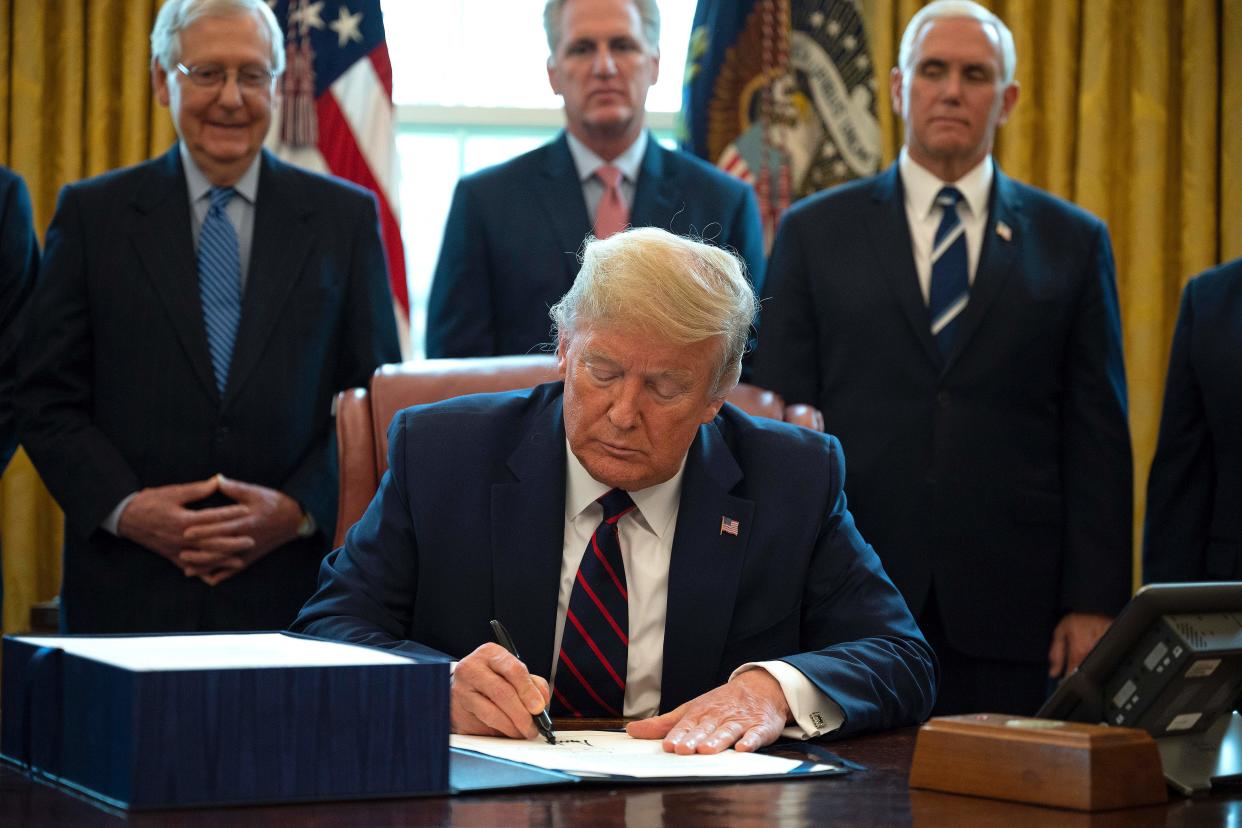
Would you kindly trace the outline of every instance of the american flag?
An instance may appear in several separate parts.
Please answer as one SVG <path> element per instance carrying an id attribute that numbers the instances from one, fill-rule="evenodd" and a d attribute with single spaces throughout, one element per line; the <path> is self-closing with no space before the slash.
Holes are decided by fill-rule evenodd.
<path id="1" fill-rule="evenodd" d="M 739 530 L 739 520 L 726 516 L 722 516 L 721 520 L 720 535 L 727 533 L 734 536 L 738 536 Z"/>
<path id="2" fill-rule="evenodd" d="M 330 173 L 373 191 L 377 199 L 381 232 L 387 257 L 389 279 L 404 348 L 408 340 L 409 303 L 397 197 L 398 177 L 392 97 L 392 73 L 379 0 L 267 0 L 286 32 L 287 69 L 283 80 L 280 108 L 274 120 L 279 127 L 269 136 L 268 147 L 285 160 L 316 171 Z"/>

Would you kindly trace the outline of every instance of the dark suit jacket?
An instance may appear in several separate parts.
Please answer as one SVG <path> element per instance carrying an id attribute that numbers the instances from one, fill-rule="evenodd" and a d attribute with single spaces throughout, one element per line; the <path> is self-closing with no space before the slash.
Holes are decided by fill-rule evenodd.
<path id="1" fill-rule="evenodd" d="M 187 190 L 177 146 L 160 158 L 64 188 L 47 239 L 44 273 L 32 299 L 28 335 L 23 345 L 18 403 L 22 441 L 67 517 L 61 623 L 70 631 L 270 628 L 286 626 L 313 588 L 316 569 L 334 529 L 337 481 L 330 406 L 336 391 L 365 383 L 377 364 L 400 359 L 373 198 L 356 187 L 299 170 L 264 153 L 259 177 L 251 257 L 233 360 L 223 399 L 216 389 L 203 322 Z M 279 489 L 298 501 L 318 522 L 317 534 L 278 549 L 215 589 L 187 577 L 163 558 L 98 528 L 123 497 L 142 488 L 204 479 L 216 473 Z"/>
<path id="2" fill-rule="evenodd" d="M 1144 543 L 1144 581 L 1242 580 L 1242 258 L 1215 268 L 1191 280 L 1184 290 L 1170 357 L 1158 443 L 1149 478 Z"/>
<path id="3" fill-rule="evenodd" d="M 1132 479 L 1119 316 L 1110 243 L 1104 224 L 1084 211 L 996 172 L 980 261 L 952 353 L 944 360 L 931 336 L 928 311 L 919 289 L 897 165 L 879 175 L 804 200 L 785 216 L 774 247 L 754 381 L 782 394 L 789 403 L 814 403 L 851 458 L 851 510 L 917 617 L 934 586 L 946 632 L 955 649 L 977 657 L 1044 661 L 1056 622 L 1067 611 L 1117 612 L 1131 593 Z"/>
<path id="4" fill-rule="evenodd" d="M 16 352 L 20 337 L 21 310 L 34 285 L 38 273 L 39 257 L 37 238 L 34 231 L 30 198 L 23 180 L 6 168 L 0 167 L 0 474 L 4 471 L 16 448 L 16 434 L 12 401 L 16 367 Z"/>
<path id="5" fill-rule="evenodd" d="M 460 180 L 456 188 L 429 297 L 426 340 L 427 357 L 461 357 L 528 353 L 551 341 L 549 309 L 569 289 L 579 270 L 578 253 L 592 228 L 578 176 L 564 133 L 558 139 L 533 151 Z M 680 234 L 695 234 L 734 249 L 745 259 L 756 290 L 762 286 L 765 258 L 763 235 L 753 188 L 692 156 L 665 149 L 651 136 L 644 156 L 631 211 L 632 226 L 654 226 Z"/>
<path id="6" fill-rule="evenodd" d="M 935 661 L 899 595 L 845 509 L 843 457 L 834 438 L 780 423 L 752 418 L 727 404 L 713 423 L 701 427 L 687 458 L 670 566 L 660 709 L 666 711 L 726 681 L 733 668 L 749 661 L 780 658 L 794 665 L 841 705 L 847 715 L 841 734 L 912 723 L 927 716 L 934 696 Z M 318 592 L 302 611 L 294 628 L 307 633 L 426 654 L 437 651 L 460 659 L 491 638 L 488 620 L 503 619 L 533 674 L 550 675 L 563 544 L 566 453 L 560 382 L 523 391 L 467 397 L 400 412 L 390 430 L 390 468 L 366 514 L 324 564 Z M 722 515 L 738 519 L 738 537 L 720 532 Z"/>

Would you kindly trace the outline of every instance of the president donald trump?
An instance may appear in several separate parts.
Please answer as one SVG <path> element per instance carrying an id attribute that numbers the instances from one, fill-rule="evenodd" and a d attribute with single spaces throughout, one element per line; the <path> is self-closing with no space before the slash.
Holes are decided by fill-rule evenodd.
<path id="1" fill-rule="evenodd" d="M 401 411 L 390 428 L 390 468 L 365 515 L 321 569 L 320 587 L 294 624 L 302 632 L 458 660 L 450 696 L 454 732 L 534 738 L 531 715 L 550 704 L 554 717 L 625 716 L 632 737 L 662 739 L 666 750 L 682 753 L 754 750 L 781 736 L 841 735 L 919 722 L 930 711 L 936 683 L 934 658 L 900 596 L 855 528 L 843 494 L 844 462 L 835 438 L 770 420 L 752 418 L 723 401 L 738 379 L 756 300 L 739 259 L 728 252 L 651 227 L 587 242 L 579 278 L 552 311 L 562 381 L 521 391 L 465 397 Z M 524 663 L 489 640 L 492 617 L 508 625 Z"/>

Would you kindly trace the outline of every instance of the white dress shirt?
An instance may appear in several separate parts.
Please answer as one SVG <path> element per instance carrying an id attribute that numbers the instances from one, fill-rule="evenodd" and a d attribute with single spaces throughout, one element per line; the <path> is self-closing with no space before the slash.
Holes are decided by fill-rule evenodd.
<path id="1" fill-rule="evenodd" d="M 931 255 L 935 234 L 942 217 L 942 208 L 935 203 L 936 196 L 944 186 L 954 185 L 963 195 L 957 206 L 959 217 L 964 227 L 967 245 L 969 283 L 973 285 L 979 259 L 987 219 L 988 199 L 993 177 L 992 159 L 990 155 L 955 182 L 944 182 L 909 157 L 904 146 L 899 153 L 899 172 L 901 176 L 916 269 L 924 302 L 929 302 L 931 273 Z"/>
<path id="2" fill-rule="evenodd" d="M 668 595 L 668 575 L 680 499 L 685 462 L 670 481 L 629 493 L 637 508 L 620 519 L 618 527 L 629 597 L 629 640 L 623 713 L 626 717 L 645 718 L 656 714 L 659 708 Z M 567 465 L 564 538 L 551 676 L 554 685 L 562 632 L 573 586 L 586 546 L 602 518 L 602 508 L 594 502 L 611 488 L 591 477 L 567 445 Z M 741 665 L 732 675 L 757 667 L 765 669 L 780 683 L 797 725 L 783 730 L 786 738 L 812 738 L 835 729 L 844 721 L 841 709 L 796 668 L 780 660 Z"/>
<path id="3" fill-rule="evenodd" d="M 632 213 L 638 178 L 648 141 L 647 130 L 641 130 L 638 137 L 631 145 L 612 161 L 602 159 L 571 133 L 566 131 L 569 149 L 581 183 L 584 200 L 593 225 L 599 205 L 605 190 L 603 183 L 594 175 L 601 166 L 610 164 L 620 170 L 622 177 L 619 187 L 628 210 Z"/>

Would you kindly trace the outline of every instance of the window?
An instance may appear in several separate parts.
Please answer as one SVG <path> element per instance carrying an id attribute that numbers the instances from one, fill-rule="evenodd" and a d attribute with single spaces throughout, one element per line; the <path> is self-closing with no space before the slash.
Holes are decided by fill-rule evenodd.
<path id="1" fill-rule="evenodd" d="M 550 91 L 546 73 L 547 46 L 542 24 L 543 0 L 451 0 L 447 2 L 383 1 L 385 24 L 394 77 L 394 102 L 397 108 L 397 154 L 401 169 L 400 205 L 411 309 L 411 344 L 414 357 L 422 357 L 426 300 L 454 187 L 460 176 L 506 160 L 550 140 L 563 125 L 560 99 Z M 663 0 L 661 4 L 661 77 L 647 97 L 648 123 L 660 140 L 671 145 L 675 119 L 681 104 L 681 83 L 695 0 Z"/>

